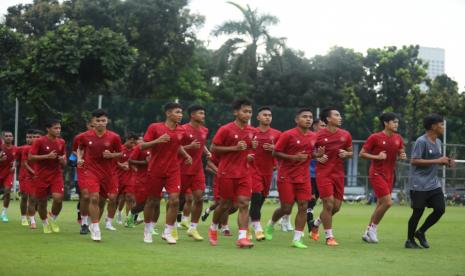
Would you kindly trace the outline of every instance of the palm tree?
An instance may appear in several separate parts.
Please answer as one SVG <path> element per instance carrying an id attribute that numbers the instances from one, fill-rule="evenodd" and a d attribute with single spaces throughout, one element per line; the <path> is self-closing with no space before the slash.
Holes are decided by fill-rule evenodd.
<path id="1" fill-rule="evenodd" d="M 227 3 L 232 5 L 241 11 L 244 18 L 240 21 L 229 20 L 218 26 L 211 32 L 215 36 L 225 35 L 234 36 L 226 41 L 216 52 L 218 72 L 223 75 L 229 71 L 241 75 L 253 83 L 256 81 L 258 68 L 268 59 L 274 56 L 279 56 L 285 44 L 285 38 L 277 38 L 270 35 L 269 31 L 269 27 L 278 24 L 280 20 L 276 17 L 268 14 L 259 14 L 256 9 L 252 9 L 248 4 L 246 8 L 234 2 L 228 1 Z M 266 54 L 259 54 L 260 48 L 264 48 Z"/>

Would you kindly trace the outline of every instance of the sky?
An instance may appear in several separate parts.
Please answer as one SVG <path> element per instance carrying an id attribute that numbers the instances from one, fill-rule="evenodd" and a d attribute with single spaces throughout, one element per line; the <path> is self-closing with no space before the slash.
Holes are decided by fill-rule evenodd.
<path id="1" fill-rule="evenodd" d="M 465 73 L 462 67 L 465 63 L 465 0 L 314 0 L 235 0 L 237 4 L 245 5 L 249 4 L 253 8 L 257 8 L 259 12 L 277 16 L 281 20 L 277 26 L 271 28 L 271 34 L 277 37 L 286 37 L 288 47 L 303 51 L 308 58 L 318 54 L 325 54 L 332 46 L 340 46 L 354 49 L 364 54 L 368 48 L 380 48 L 393 45 L 398 46 L 416 44 L 427 47 L 436 47 L 445 49 L 445 73 L 458 82 L 460 91 L 465 91 Z M 215 49 L 220 46 L 225 38 L 217 38 L 210 35 L 213 28 L 226 20 L 241 19 L 241 13 L 234 7 L 221 0 L 191 0 L 189 6 L 192 11 L 205 16 L 205 24 L 198 34 L 199 38 L 208 42 L 208 47 Z M 15 4 L 33 2 L 25 0 L 0 0 L 0 14 L 6 13 L 7 7 Z"/>

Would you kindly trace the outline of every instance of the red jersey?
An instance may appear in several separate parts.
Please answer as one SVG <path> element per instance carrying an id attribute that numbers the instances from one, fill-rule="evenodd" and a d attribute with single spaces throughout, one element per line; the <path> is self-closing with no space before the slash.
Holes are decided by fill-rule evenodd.
<path id="1" fill-rule="evenodd" d="M 27 145 L 27 144 L 20 147 L 21 149 L 17 152 L 18 158 L 18 159 L 20 162 L 19 179 L 23 179 L 30 174 L 26 167 L 23 163 L 28 160 L 28 156 L 31 148 L 31 145 Z"/>
<path id="2" fill-rule="evenodd" d="M 271 144 L 276 144 L 281 134 L 281 132 L 275 129 L 271 128 L 264 132 L 260 131 L 260 128 L 255 128 L 254 139 L 257 139 L 258 145 L 255 151 L 254 159 L 252 162 L 252 167 L 257 174 L 264 175 L 272 175 L 274 167 L 276 163 L 276 159 L 272 155 L 272 151 L 265 150 L 262 146 L 266 143 Z"/>
<path id="3" fill-rule="evenodd" d="M 345 150 L 352 147 L 352 138 L 349 132 L 345 130 L 338 128 L 334 133 L 330 132 L 327 128 L 322 128 L 317 133 L 317 140 L 316 147 L 325 147 L 325 153 L 328 157 L 328 161 L 323 164 L 318 162 L 316 166 L 316 174 L 328 174 L 345 175 L 344 166 L 344 160 L 339 157 L 339 150 Z"/>
<path id="4" fill-rule="evenodd" d="M 103 152 L 107 150 L 114 153 L 121 151 L 121 140 L 119 135 L 111 131 L 107 130 L 105 132 L 101 137 L 97 136 L 95 130 L 89 130 L 80 134 L 75 137 L 76 141 L 73 146 L 77 149 L 78 147 L 84 150 L 84 154 L 83 158 L 84 162 L 83 168 L 87 169 L 93 172 L 95 176 L 103 178 L 115 173 L 115 164 L 114 159 L 105 159 L 103 156 Z"/>
<path id="5" fill-rule="evenodd" d="M 385 150 L 387 156 L 385 160 L 371 160 L 370 171 L 370 175 L 377 174 L 383 175 L 388 177 L 394 174 L 397 158 L 400 151 L 404 147 L 402 138 L 399 134 L 395 133 L 390 137 L 386 135 L 382 130 L 369 136 L 363 147 L 366 151 L 370 154 L 376 155 Z"/>
<path id="6" fill-rule="evenodd" d="M 147 159 L 151 154 L 151 153 L 150 149 L 141 150 L 140 145 L 136 145 L 131 153 L 129 158 L 132 160 L 139 161 L 147 160 Z M 145 177 L 145 176 L 147 172 L 147 165 L 132 165 L 130 166 L 137 166 L 136 177 Z"/>
<path id="7" fill-rule="evenodd" d="M 152 123 L 148 128 L 144 136 L 144 141 L 149 142 L 154 140 L 165 134 L 170 135 L 170 140 L 165 143 L 158 144 L 151 148 L 151 159 L 148 166 L 148 172 L 165 177 L 166 176 L 180 170 L 179 158 L 178 158 L 180 146 L 183 145 L 186 138 L 186 134 L 185 130 L 182 126 L 178 125 L 173 129 L 168 128 L 163 121 L 163 123 Z"/>
<path id="8" fill-rule="evenodd" d="M 186 151 L 192 158 L 192 165 L 188 165 L 181 161 L 181 173 L 184 175 L 196 175 L 203 170 L 202 156 L 207 139 L 208 135 L 208 129 L 202 126 L 195 128 L 190 123 L 183 125 L 186 132 L 186 137 L 185 144 L 188 145 L 193 141 L 196 140 L 200 143 L 200 147 L 197 149 L 186 149 Z"/>
<path id="9" fill-rule="evenodd" d="M 12 173 L 11 169 L 13 165 L 16 160 L 17 148 L 16 146 L 12 145 L 8 147 L 5 143 L 0 146 L 2 152 L 6 155 L 6 159 L 2 161 L 0 161 L 0 179 L 6 179 L 8 175 Z"/>
<path id="10" fill-rule="evenodd" d="M 310 180 L 310 174 L 309 167 L 314 147 L 316 143 L 316 134 L 308 130 L 305 134 L 299 128 L 293 128 L 281 134 L 280 138 L 275 146 L 275 151 L 290 155 L 295 155 L 301 153 L 308 154 L 308 158 L 304 161 L 297 161 L 284 159 L 280 160 L 278 172 L 279 177 L 288 177 L 293 178 L 292 182 L 300 183 L 304 183 Z"/>
<path id="11" fill-rule="evenodd" d="M 134 148 L 129 149 L 123 144 L 121 148 L 122 155 L 119 159 L 118 162 L 123 163 L 128 162 L 129 159 L 132 152 L 133 150 L 134 152 Z M 130 179 L 131 179 L 131 173 L 132 173 L 130 169 L 126 171 L 117 167 L 118 174 L 121 180 L 125 182 L 125 184 L 129 183 Z"/>
<path id="12" fill-rule="evenodd" d="M 251 152 L 248 150 L 244 150 L 240 151 L 234 151 L 225 153 L 221 153 L 218 169 L 218 176 L 229 178 L 242 178 L 247 176 L 248 172 L 248 168 L 247 155 Z M 218 146 L 223 146 L 225 147 L 236 146 L 241 139 L 247 143 L 247 148 L 251 150 L 253 137 L 255 131 L 251 126 L 247 125 L 243 128 L 240 128 L 234 121 L 221 127 L 220 128 L 214 137 L 212 143 Z"/>
<path id="13" fill-rule="evenodd" d="M 57 174 L 62 172 L 62 166 L 58 159 L 61 156 L 66 155 L 65 141 L 61 138 L 51 139 L 46 135 L 34 140 L 34 141 L 30 149 L 30 155 L 46 155 L 54 151 L 58 154 L 56 159 L 50 159 L 35 161 L 31 163 L 34 170 L 36 176 L 45 181 L 51 181 L 55 178 Z"/>

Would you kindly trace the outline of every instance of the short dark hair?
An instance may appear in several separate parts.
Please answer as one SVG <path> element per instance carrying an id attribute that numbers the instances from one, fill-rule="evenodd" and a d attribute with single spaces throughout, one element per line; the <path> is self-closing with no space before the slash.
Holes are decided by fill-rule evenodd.
<path id="1" fill-rule="evenodd" d="M 329 117 L 331 113 L 331 111 L 334 111 L 338 109 L 331 107 L 326 107 L 328 108 L 324 108 L 321 112 L 320 115 L 320 119 L 326 124 L 328 124 L 327 117 Z"/>
<path id="2" fill-rule="evenodd" d="M 35 130 L 33 129 L 27 129 L 26 134 L 27 135 L 31 135 L 35 134 Z"/>
<path id="3" fill-rule="evenodd" d="M 164 112 L 170 111 L 170 110 L 178 108 L 182 109 L 182 107 L 179 103 L 173 102 L 169 102 L 164 105 Z"/>
<path id="4" fill-rule="evenodd" d="M 313 114 L 311 109 L 309 108 L 301 108 L 297 110 L 296 115 L 297 116 L 299 116 L 301 113 L 306 112 L 311 112 Z"/>
<path id="5" fill-rule="evenodd" d="M 93 111 L 92 110 L 91 116 L 92 118 L 96 118 L 103 117 L 103 116 L 108 117 L 108 114 L 106 110 L 100 108 L 98 109 L 97 109 Z"/>
<path id="6" fill-rule="evenodd" d="M 139 139 L 140 136 L 134 132 L 131 131 L 127 133 L 125 139 L 126 137 L 126 141 L 129 140 L 133 139 L 135 140 Z"/>
<path id="7" fill-rule="evenodd" d="M 42 135 L 40 136 L 44 135 L 44 132 L 43 131 L 38 129 L 34 129 L 33 132 L 33 134 Z"/>
<path id="8" fill-rule="evenodd" d="M 431 130 L 432 126 L 435 124 L 440 123 L 444 121 L 443 117 L 437 114 L 433 113 L 425 116 L 423 120 L 423 125 L 426 131 L 427 130 Z"/>
<path id="9" fill-rule="evenodd" d="M 319 118 L 315 118 L 313 121 L 311 128 L 314 128 L 314 126 L 320 123 L 320 119 Z"/>
<path id="10" fill-rule="evenodd" d="M 57 124 L 61 124 L 60 120 L 56 119 L 50 119 L 46 122 L 45 127 L 46 128 L 50 128 L 55 125 Z"/>
<path id="11" fill-rule="evenodd" d="M 271 107 L 267 106 L 263 106 L 258 109 L 258 113 L 260 113 L 262 111 L 268 111 L 272 112 L 272 111 Z"/>
<path id="12" fill-rule="evenodd" d="M 392 112 L 385 112 L 379 116 L 381 127 L 384 128 L 384 123 L 388 123 L 390 121 L 394 121 L 395 119 L 399 119 L 399 116 L 396 114 Z"/>
<path id="13" fill-rule="evenodd" d="M 9 130 L 3 130 L 2 129 L 1 134 L 3 137 L 6 133 L 10 133 L 13 134 L 13 132 Z"/>
<path id="14" fill-rule="evenodd" d="M 191 114 L 198 111 L 205 111 L 205 108 L 203 106 L 196 104 L 189 106 L 187 110 L 189 116 L 193 115 Z"/>
<path id="15" fill-rule="evenodd" d="M 236 99 L 232 104 L 233 110 L 237 110 L 241 109 L 242 106 L 251 106 L 253 105 L 251 100 L 247 99 L 243 98 L 245 99 Z"/>

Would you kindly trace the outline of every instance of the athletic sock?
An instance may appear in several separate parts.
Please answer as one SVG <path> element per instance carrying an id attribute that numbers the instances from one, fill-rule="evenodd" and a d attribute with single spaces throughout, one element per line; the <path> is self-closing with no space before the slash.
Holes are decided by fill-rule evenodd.
<path id="1" fill-rule="evenodd" d="M 303 231 L 301 231 L 295 230 L 294 233 L 293 241 L 297 241 L 301 240 L 303 233 Z"/>
<path id="2" fill-rule="evenodd" d="M 271 220 L 269 220 L 267 225 L 270 226 L 274 227 L 276 223 L 277 222 L 275 222 L 270 219 Z"/>
<path id="3" fill-rule="evenodd" d="M 8 207 L 7 209 L 7 207 L 3 207 L 1 215 L 4 216 L 6 215 Z"/>
<path id="4" fill-rule="evenodd" d="M 167 235 L 171 235 L 174 227 L 174 225 L 165 224 L 164 234 Z"/>
<path id="5" fill-rule="evenodd" d="M 210 230 L 215 231 L 219 230 L 218 229 L 218 224 L 216 224 L 212 223 L 210 227 Z"/>
<path id="6" fill-rule="evenodd" d="M 228 230 L 229 232 L 230 228 L 229 230 L 229 226 L 227 223 L 226 225 L 222 225 L 221 227 L 222 231 L 224 231 Z"/>
<path id="7" fill-rule="evenodd" d="M 150 233 L 152 229 L 152 223 L 145 223 L 144 231 L 147 233 Z"/>
<path id="8" fill-rule="evenodd" d="M 48 219 L 47 218 L 43 220 L 42 221 L 44 225 L 48 225 Z"/>
<path id="9" fill-rule="evenodd" d="M 315 226 L 317 227 L 321 225 L 321 220 L 322 219 L 318 218 L 314 221 L 313 225 L 314 223 L 314 227 Z"/>
<path id="10" fill-rule="evenodd" d="M 239 230 L 238 239 L 248 238 L 247 237 L 247 229 L 241 229 Z"/>
<path id="11" fill-rule="evenodd" d="M 326 239 L 335 237 L 333 235 L 332 229 L 326 229 L 324 230 Z"/>
<path id="12" fill-rule="evenodd" d="M 27 218 L 27 216 L 25 215 L 21 215 L 21 220 L 26 220 Z"/>
<path id="13" fill-rule="evenodd" d="M 188 222 L 189 221 L 189 217 L 187 216 L 182 215 L 181 220 L 181 222 Z"/>
<path id="14" fill-rule="evenodd" d="M 57 219 L 57 215 L 54 215 L 54 214 L 50 212 L 50 216 L 52 220 L 56 221 Z"/>
<path id="15" fill-rule="evenodd" d="M 369 230 L 372 231 L 376 232 L 377 230 L 377 224 L 371 223 L 369 226 Z"/>
<path id="16" fill-rule="evenodd" d="M 252 221 L 252 226 L 255 232 L 263 231 L 262 227 L 260 223 L 260 221 L 254 221 L 253 223 Z"/>
<path id="17" fill-rule="evenodd" d="M 81 216 L 81 225 L 88 225 L 88 216 Z"/>
<path id="18" fill-rule="evenodd" d="M 190 230 L 195 230 L 197 227 L 198 223 L 195 223 L 191 222 L 189 229 Z"/>
<path id="19" fill-rule="evenodd" d="M 35 218 L 36 217 L 32 216 L 30 218 L 29 216 L 30 222 L 31 224 L 35 224 L 36 222 L 35 223 Z"/>

